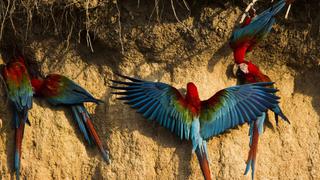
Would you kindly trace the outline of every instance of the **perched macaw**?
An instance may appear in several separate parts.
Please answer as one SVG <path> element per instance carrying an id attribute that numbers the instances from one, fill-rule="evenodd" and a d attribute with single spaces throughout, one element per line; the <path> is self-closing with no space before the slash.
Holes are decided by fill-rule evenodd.
<path id="1" fill-rule="evenodd" d="M 61 105 L 69 106 L 72 111 L 74 118 L 75 122 L 77 123 L 87 142 L 91 145 L 92 141 L 98 146 L 101 153 L 105 161 L 109 163 L 110 162 L 109 155 L 108 151 L 104 149 L 101 141 L 95 129 L 91 120 L 88 112 L 84 106 L 84 102 L 92 102 L 98 104 L 103 102 L 95 98 L 88 92 L 84 89 L 71 80 L 64 76 L 56 74 L 50 74 L 43 79 L 41 78 L 33 78 L 31 81 L 35 92 L 35 96 L 38 96 L 46 99 L 50 104 L 54 106 Z"/>
<path id="2" fill-rule="evenodd" d="M 234 52 L 234 57 L 237 64 L 239 64 L 243 62 L 246 53 L 252 50 L 255 45 L 267 36 L 275 22 L 275 15 L 284 8 L 286 4 L 290 4 L 295 0 L 280 0 L 269 8 L 257 16 L 255 16 L 255 13 L 250 13 L 245 20 L 241 27 L 235 30 L 231 36 L 229 43 Z"/>
<path id="3" fill-rule="evenodd" d="M 274 84 L 269 82 L 265 83 L 258 83 L 250 85 L 234 86 L 221 90 L 207 100 L 201 101 L 199 97 L 197 87 L 192 83 L 188 83 L 186 96 L 184 96 L 175 88 L 167 84 L 159 82 L 154 82 L 146 81 L 118 74 L 118 76 L 130 81 L 130 82 L 111 80 L 115 85 L 110 87 L 119 91 L 112 94 L 122 95 L 117 99 L 123 100 L 133 108 L 139 109 L 136 111 L 140 113 L 146 118 L 151 121 L 155 120 L 161 125 L 169 129 L 182 139 L 192 140 L 192 150 L 196 152 L 197 157 L 205 180 L 211 180 L 211 175 L 209 166 L 207 149 L 206 144 L 207 140 L 229 129 L 233 128 L 246 122 L 250 123 L 255 120 L 267 110 L 275 108 L 277 106 L 279 98 L 273 94 L 278 90 L 265 87 Z"/>
<path id="4" fill-rule="evenodd" d="M 252 173 L 252 179 L 254 179 L 255 166 L 257 150 L 259 137 L 263 132 L 263 128 L 264 122 L 266 118 L 266 113 L 263 113 L 263 115 L 259 117 L 256 121 L 252 121 L 250 124 L 250 128 L 249 132 L 250 138 L 250 142 L 249 144 L 250 148 L 245 172 L 245 176 L 249 171 L 251 167 Z M 238 65 L 238 69 L 236 73 L 237 78 L 240 85 L 263 82 L 271 82 L 271 80 L 267 75 L 263 74 L 257 66 L 250 62 L 246 61 L 244 61 L 244 62 Z M 278 105 L 276 105 L 272 110 L 275 114 L 275 118 L 277 126 L 278 124 L 278 117 L 279 115 L 282 119 L 290 124 L 290 122 L 286 116 L 284 115 L 282 111 Z M 270 88 L 274 88 L 273 84 Z"/>
<path id="5" fill-rule="evenodd" d="M 28 116 L 28 112 L 32 107 L 32 99 L 33 93 L 31 84 L 28 72 L 24 64 L 24 58 L 21 56 L 18 57 L 11 62 L 6 65 L 4 65 L 2 71 L 2 75 L 5 81 L 7 88 L 8 96 L 12 104 L 13 112 L 13 120 L 15 128 L 15 146 L 14 163 L 14 167 L 16 174 L 16 179 L 19 179 L 20 175 L 20 164 L 22 149 L 22 143 L 25 125 L 25 123 L 29 123 Z"/>

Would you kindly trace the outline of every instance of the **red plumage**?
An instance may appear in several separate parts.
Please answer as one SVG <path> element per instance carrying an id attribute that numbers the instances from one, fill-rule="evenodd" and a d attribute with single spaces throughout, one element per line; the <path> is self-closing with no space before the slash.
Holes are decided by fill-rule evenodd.
<path id="1" fill-rule="evenodd" d="M 268 76 L 264 74 L 260 71 L 259 67 L 250 62 L 246 61 L 244 61 L 243 64 L 245 64 L 247 68 L 247 72 L 243 72 L 245 71 L 240 68 L 239 68 L 237 75 L 238 80 L 239 78 L 240 84 L 256 83 L 259 82 L 271 82 L 271 80 Z"/>
<path id="2" fill-rule="evenodd" d="M 57 96 L 62 93 L 61 90 L 63 88 L 60 83 L 61 79 L 61 76 L 56 74 L 49 74 L 44 80 L 39 78 L 37 79 L 35 78 L 31 80 L 32 86 L 34 87 L 36 94 L 41 96 L 48 97 Z"/>
<path id="3" fill-rule="evenodd" d="M 192 115 L 199 115 L 200 111 L 201 103 L 198 92 L 197 87 L 191 82 L 190 81 L 187 85 L 187 91 L 185 101 L 186 99 L 187 106 L 189 110 L 194 114 Z"/>

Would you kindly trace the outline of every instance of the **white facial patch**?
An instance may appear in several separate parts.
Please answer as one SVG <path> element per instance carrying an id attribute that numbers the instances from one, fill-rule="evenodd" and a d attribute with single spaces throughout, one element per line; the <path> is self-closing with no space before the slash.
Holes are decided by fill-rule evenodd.
<path id="1" fill-rule="evenodd" d="M 242 63 L 238 65 L 241 71 L 245 73 L 245 74 L 249 73 L 248 66 L 247 64 L 243 63 Z"/>

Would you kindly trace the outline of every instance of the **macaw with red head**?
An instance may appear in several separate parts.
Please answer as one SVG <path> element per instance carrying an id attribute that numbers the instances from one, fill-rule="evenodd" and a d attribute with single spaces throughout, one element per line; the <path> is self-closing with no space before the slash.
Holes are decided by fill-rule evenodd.
<path id="1" fill-rule="evenodd" d="M 20 165 L 22 149 L 22 142 L 24 133 L 25 123 L 30 124 L 28 118 L 28 112 L 32 107 L 32 101 L 33 93 L 31 83 L 27 69 L 25 65 L 25 61 L 23 56 L 14 57 L 12 61 L 2 67 L 2 75 L 4 80 L 6 84 L 8 96 L 11 102 L 13 110 L 13 119 L 15 130 L 15 144 L 14 163 L 14 167 L 16 174 L 16 179 L 19 179 L 20 175 Z"/>
<path id="2" fill-rule="evenodd" d="M 254 178 L 255 166 L 257 150 L 259 137 L 263 132 L 263 128 L 264 122 L 266 118 L 266 113 L 263 113 L 263 115 L 259 117 L 256 121 L 250 123 L 250 128 L 249 132 L 250 138 L 250 144 L 249 142 L 250 149 L 247 162 L 247 166 L 245 172 L 245 174 L 247 174 L 251 167 L 252 173 L 252 179 Z M 246 61 L 244 61 L 244 62 L 238 65 L 238 69 L 236 73 L 237 78 L 240 85 L 262 82 L 270 82 L 271 80 L 267 75 L 263 74 L 257 66 L 250 62 Z M 276 123 L 278 126 L 278 117 L 279 115 L 282 119 L 290 124 L 290 122 L 286 116 L 284 115 L 282 111 L 278 105 L 277 105 L 271 110 L 274 112 L 275 116 Z M 273 84 L 270 88 L 274 88 Z"/>
<path id="3" fill-rule="evenodd" d="M 265 111 L 269 109 L 272 110 L 277 106 L 279 98 L 273 94 L 278 90 L 265 87 L 274 84 L 269 82 L 230 87 L 219 91 L 209 99 L 204 101 L 200 100 L 197 88 L 194 83 L 187 83 L 187 94 L 184 96 L 175 88 L 165 83 L 146 81 L 118 74 L 119 77 L 128 80 L 126 81 L 111 80 L 114 84 L 111 88 L 118 90 L 112 93 L 121 96 L 117 98 L 124 101 L 150 121 L 156 121 L 163 126 L 170 130 L 182 139 L 191 140 L 192 144 L 192 151 L 196 153 L 203 175 L 206 180 L 212 179 L 209 165 L 207 145 L 207 140 L 241 124 L 254 122 L 258 117 L 262 116 Z"/>
<path id="4" fill-rule="evenodd" d="M 253 49 L 256 45 L 258 43 L 262 40 L 268 35 L 271 30 L 273 25 L 275 22 L 275 15 L 281 11 L 286 5 L 290 4 L 295 0 L 280 0 L 269 8 L 260 14 L 256 16 L 255 12 L 252 8 L 241 27 L 235 30 L 231 36 L 229 44 L 233 50 L 236 63 L 239 64 L 244 61 L 245 54 Z"/>
<path id="5" fill-rule="evenodd" d="M 258 67 L 252 63 L 245 60 L 245 56 L 247 52 L 251 51 L 255 45 L 265 38 L 271 30 L 272 27 L 275 22 L 275 15 L 283 9 L 287 4 L 291 4 L 294 0 L 280 0 L 269 8 L 257 16 L 256 15 L 254 9 L 250 11 L 244 22 L 239 29 L 235 30 L 232 35 L 229 42 L 230 46 L 233 50 L 235 62 L 237 64 L 238 68 L 236 75 L 238 79 L 240 85 L 252 83 L 263 82 L 271 82 L 270 78 L 266 75 L 262 73 Z M 266 113 L 263 113 L 257 120 L 250 123 L 250 133 L 249 131 L 250 139 L 250 149 L 247 162 L 247 166 L 245 172 L 247 174 L 251 167 L 252 173 L 252 180 L 254 177 L 256 156 L 259 137 L 263 132 L 263 127 L 266 116 Z M 278 105 L 272 110 L 275 114 L 276 123 L 278 124 L 278 115 L 285 121 L 289 122 L 288 118 L 285 116 Z"/>
<path id="6" fill-rule="evenodd" d="M 62 105 L 69 107 L 72 111 L 75 121 L 78 125 L 87 142 L 91 145 L 91 144 L 95 143 L 98 147 L 105 161 L 109 163 L 110 162 L 109 155 L 108 151 L 104 149 L 104 148 L 91 120 L 90 116 L 84 105 L 85 102 L 92 102 L 98 104 L 102 103 L 102 101 L 95 98 L 88 92 L 83 88 L 68 78 L 62 75 L 54 74 L 49 74 L 44 79 L 40 78 L 32 78 L 32 84 L 36 96 L 46 99 L 48 103 L 54 106 Z"/>

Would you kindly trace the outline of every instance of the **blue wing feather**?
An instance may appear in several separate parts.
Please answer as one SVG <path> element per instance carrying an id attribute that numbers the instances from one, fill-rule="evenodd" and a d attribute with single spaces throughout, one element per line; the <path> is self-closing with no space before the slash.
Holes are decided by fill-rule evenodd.
<path id="1" fill-rule="evenodd" d="M 102 102 L 102 101 L 95 98 L 87 91 L 73 81 L 64 76 L 61 76 L 62 78 L 59 83 L 61 91 L 58 96 L 52 96 L 47 98 L 48 102 L 54 105 L 58 105 L 62 104 L 67 105 L 81 104 L 85 102 L 93 102 L 97 104 Z"/>
<path id="2" fill-rule="evenodd" d="M 268 95 L 272 92 L 277 91 L 274 89 L 270 89 L 262 86 L 270 86 L 270 83 L 257 83 L 245 85 L 236 86 L 224 89 L 206 101 L 202 101 L 202 109 L 206 109 L 200 114 L 201 129 L 200 130 L 201 136 L 205 139 L 210 138 L 223 132 L 228 129 L 232 128 L 245 122 L 245 121 L 250 122 L 254 121 L 266 111 L 266 110 L 274 108 L 278 103 L 278 97 L 274 95 Z M 255 96 L 254 100 L 251 99 Z"/>
<path id="3" fill-rule="evenodd" d="M 179 100 L 181 100 L 182 96 L 175 88 L 167 84 L 158 82 L 153 82 L 145 81 L 117 74 L 121 77 L 131 81 L 127 82 L 112 80 L 115 85 L 110 87 L 117 90 L 122 90 L 119 92 L 113 92 L 113 94 L 117 94 L 121 96 L 117 99 L 123 100 L 129 104 L 134 108 L 146 118 L 151 121 L 155 120 L 161 125 L 167 128 L 172 132 L 179 136 L 182 139 L 189 139 L 189 130 L 191 126 L 191 117 L 189 114 L 190 112 L 180 104 Z"/>
<path id="4" fill-rule="evenodd" d="M 252 40 L 254 37 L 256 41 L 257 40 L 264 38 L 271 31 L 272 27 L 275 22 L 275 18 L 274 17 L 286 4 L 285 0 L 281 0 L 257 16 L 253 18 L 250 24 L 244 27 L 238 29 L 234 31 L 230 39 L 230 43 L 235 45 L 236 44 L 241 44 L 243 40 L 244 41 L 248 40 L 248 39 Z"/>

